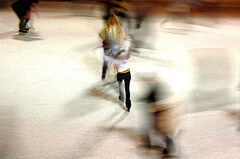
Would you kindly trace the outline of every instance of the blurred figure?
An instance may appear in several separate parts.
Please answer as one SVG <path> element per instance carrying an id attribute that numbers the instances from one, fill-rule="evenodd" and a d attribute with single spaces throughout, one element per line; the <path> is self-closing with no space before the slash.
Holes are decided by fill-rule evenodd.
<path id="1" fill-rule="evenodd" d="M 130 68 L 128 62 L 129 56 L 130 58 L 129 50 L 130 44 L 130 40 L 127 38 L 126 38 L 122 41 L 121 48 L 118 48 L 118 46 L 116 46 L 111 50 L 110 55 L 111 56 L 105 56 L 104 59 L 109 62 L 114 63 L 118 73 L 117 74 L 117 79 L 119 86 L 119 100 L 123 102 L 124 102 L 124 98 L 122 88 L 122 84 L 124 80 L 125 86 L 125 92 L 126 98 L 125 100 L 128 113 L 129 112 L 131 107 L 130 92 L 130 83 L 131 77 Z"/>
<path id="2" fill-rule="evenodd" d="M 152 5 L 151 8 L 149 4 L 148 6 L 147 0 L 145 3 L 137 2 L 134 3 L 134 7 L 133 9 L 135 14 L 134 17 L 135 23 L 133 29 L 140 29 L 142 26 L 142 24 L 144 20 L 148 15 L 150 12 L 155 10 L 155 9 Z"/>
<path id="3" fill-rule="evenodd" d="M 165 27 L 163 26 L 169 21 L 176 21 L 180 20 L 181 21 L 185 21 L 187 23 L 193 23 L 183 15 L 187 13 L 190 17 L 191 16 L 193 15 L 190 13 L 194 12 L 194 7 L 195 5 L 199 5 L 201 3 L 197 3 L 197 0 L 170 0 L 168 5 L 167 8 L 167 12 L 165 16 L 160 24 L 161 27 Z"/>
<path id="4" fill-rule="evenodd" d="M 12 7 L 14 11 L 17 15 L 20 21 L 19 26 L 19 34 L 27 34 L 27 33 L 29 29 L 29 28 L 26 27 L 26 25 L 30 17 L 31 7 L 33 7 L 33 3 L 39 3 L 39 1 L 37 0 L 19 0 L 15 2 L 12 5 Z"/>
<path id="5" fill-rule="evenodd" d="M 118 19 L 113 13 L 108 19 L 107 23 L 104 27 L 99 34 L 99 37 L 103 40 L 104 56 L 109 56 L 109 54 L 111 50 L 114 46 L 120 46 L 120 45 L 123 40 L 125 36 L 125 35 L 121 26 L 119 23 Z M 103 64 L 102 73 L 102 80 L 105 80 L 106 74 L 107 69 L 109 64 L 108 62 L 104 60 Z"/>
<path id="6" fill-rule="evenodd" d="M 120 19 L 120 23 L 123 27 L 124 23 L 127 25 L 128 23 L 128 27 L 126 25 L 125 29 L 126 27 L 125 31 L 127 28 L 129 29 L 130 22 L 129 21 L 129 17 L 127 13 L 128 11 L 128 5 L 126 1 L 124 0 L 114 0 L 113 3 L 114 4 L 112 8 L 112 12 Z"/>
<path id="7" fill-rule="evenodd" d="M 125 27 L 125 31 L 127 29 L 129 29 L 130 25 L 129 17 L 127 13 L 128 11 L 128 5 L 126 1 L 124 0 L 112 0 L 110 1 L 105 2 L 106 8 L 106 14 L 104 18 L 106 20 L 112 15 L 110 14 L 115 14 L 118 18 L 120 22 L 121 26 L 125 26 L 125 22 L 126 23 L 129 25 Z"/>
<path id="8" fill-rule="evenodd" d="M 141 77 L 144 82 L 146 82 L 146 87 L 144 90 L 147 92 L 141 100 L 146 104 L 146 117 L 143 123 L 142 128 L 142 138 L 144 143 L 144 147 L 149 148 L 158 148 L 163 149 L 163 156 L 171 156 L 175 150 L 176 146 L 174 142 L 178 132 L 180 113 L 180 107 L 179 102 L 173 95 L 168 84 L 164 82 L 159 78 L 154 73 L 149 75 L 146 72 L 145 77 Z M 157 139 L 157 138 L 162 139 L 163 145 L 158 144 L 158 145 L 153 144 L 153 141 Z"/>

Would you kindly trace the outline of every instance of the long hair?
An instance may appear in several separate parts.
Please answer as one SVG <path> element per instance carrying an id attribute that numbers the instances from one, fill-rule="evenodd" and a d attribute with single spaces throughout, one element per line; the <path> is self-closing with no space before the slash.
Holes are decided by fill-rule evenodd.
<path id="1" fill-rule="evenodd" d="M 114 25 L 117 25 L 117 35 L 119 39 L 119 43 L 120 42 L 123 40 L 124 40 L 125 35 L 122 28 L 116 15 L 112 14 L 109 18 L 107 22 L 107 28 L 110 28 L 111 24 L 111 20 L 114 20 L 116 24 Z M 109 33 L 109 29 L 107 29 L 108 34 Z"/>

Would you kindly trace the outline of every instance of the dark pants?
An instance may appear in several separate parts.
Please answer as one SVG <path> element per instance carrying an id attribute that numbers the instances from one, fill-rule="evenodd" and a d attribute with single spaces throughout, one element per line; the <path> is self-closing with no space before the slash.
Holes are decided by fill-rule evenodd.
<path id="1" fill-rule="evenodd" d="M 120 94 L 120 98 L 122 98 L 122 94 L 121 87 L 122 82 L 124 79 L 125 86 L 126 102 L 127 103 L 131 102 L 130 101 L 130 88 L 129 90 L 130 84 L 131 76 L 130 72 L 126 72 L 128 73 L 121 73 L 123 74 L 118 73 L 117 76 L 117 80 L 119 83 L 120 90 L 119 88 Z"/>
<path id="2" fill-rule="evenodd" d="M 26 30 L 27 16 L 26 18 L 27 10 L 23 9 L 21 5 L 18 5 L 18 3 L 14 3 L 12 6 L 12 7 L 14 11 L 18 17 L 20 21 L 19 24 L 19 31 L 23 31 Z"/>
<path id="3" fill-rule="evenodd" d="M 108 62 L 106 61 L 103 62 L 102 75 L 102 79 L 104 80 L 106 76 L 106 72 L 108 67 Z"/>

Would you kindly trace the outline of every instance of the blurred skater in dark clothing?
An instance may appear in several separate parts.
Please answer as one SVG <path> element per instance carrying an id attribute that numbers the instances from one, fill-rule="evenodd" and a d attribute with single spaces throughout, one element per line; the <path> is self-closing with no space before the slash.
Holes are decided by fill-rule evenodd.
<path id="1" fill-rule="evenodd" d="M 142 125 L 141 135 L 144 143 L 144 147 L 149 148 L 160 148 L 163 152 L 163 156 L 169 156 L 174 154 L 176 149 L 175 141 L 177 134 L 179 130 L 179 124 L 181 112 L 181 106 L 179 100 L 175 97 L 170 89 L 169 85 L 165 82 L 164 82 L 159 78 L 152 76 L 150 77 L 143 77 L 142 79 L 145 83 L 146 89 L 144 89 L 146 93 L 142 99 L 146 106 L 145 112 L 146 116 Z M 161 138 L 163 145 L 154 143 L 157 138 Z"/>
<path id="2" fill-rule="evenodd" d="M 34 3 L 39 3 L 39 1 L 37 0 L 19 0 L 15 2 L 12 5 L 12 7 L 14 11 L 18 17 L 20 21 L 19 24 L 19 34 L 27 34 L 27 33 L 29 29 L 29 28 L 26 27 L 26 25 L 29 19 L 28 18 L 30 13 L 28 12 L 31 12 L 31 6 L 32 8 Z"/>

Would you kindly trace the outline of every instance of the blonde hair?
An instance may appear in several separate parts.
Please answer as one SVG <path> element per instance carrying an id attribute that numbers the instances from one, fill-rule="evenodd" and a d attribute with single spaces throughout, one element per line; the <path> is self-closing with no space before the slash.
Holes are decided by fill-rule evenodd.
<path id="1" fill-rule="evenodd" d="M 112 14 L 109 18 L 107 22 L 107 28 L 110 28 L 111 24 L 111 20 L 114 20 L 116 23 L 117 27 L 117 31 L 119 42 L 121 42 L 125 37 L 124 31 L 123 30 L 116 15 Z M 109 29 L 105 30 L 108 32 L 106 33 L 109 33 Z"/>

